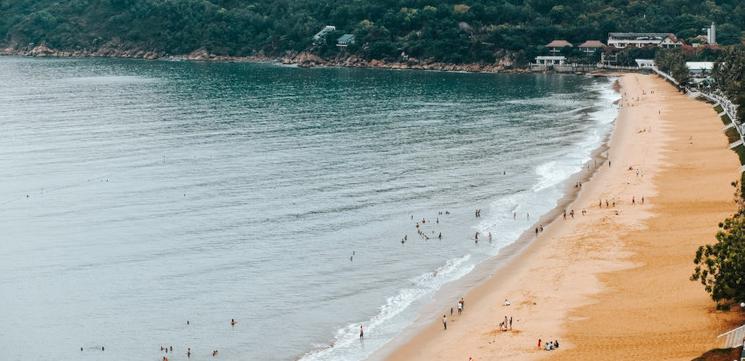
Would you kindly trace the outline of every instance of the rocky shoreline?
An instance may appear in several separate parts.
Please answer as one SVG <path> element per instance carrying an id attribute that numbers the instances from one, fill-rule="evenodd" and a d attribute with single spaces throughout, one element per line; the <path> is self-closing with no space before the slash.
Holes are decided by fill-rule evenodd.
<path id="1" fill-rule="evenodd" d="M 97 57 L 124 58 L 152 60 L 185 61 L 245 62 L 274 63 L 308 68 L 313 67 L 339 67 L 362 68 L 375 68 L 401 70 L 407 69 L 418 70 L 457 72 L 492 73 L 514 73 L 531 72 L 525 68 L 514 67 L 512 62 L 507 55 L 494 64 L 453 64 L 430 61 L 426 61 L 410 58 L 405 61 L 394 62 L 378 60 L 367 60 L 354 55 L 337 57 L 333 59 L 325 59 L 308 52 L 291 53 L 278 57 L 274 57 L 262 55 L 248 56 L 227 56 L 211 54 L 204 49 L 200 49 L 184 55 L 173 55 L 162 52 L 137 49 L 125 49 L 114 46 L 103 47 L 96 50 L 66 50 L 52 49 L 43 44 L 30 48 L 18 48 L 8 47 L 0 50 L 0 55 L 6 55 L 36 57 L 67 57 L 74 58 Z"/>

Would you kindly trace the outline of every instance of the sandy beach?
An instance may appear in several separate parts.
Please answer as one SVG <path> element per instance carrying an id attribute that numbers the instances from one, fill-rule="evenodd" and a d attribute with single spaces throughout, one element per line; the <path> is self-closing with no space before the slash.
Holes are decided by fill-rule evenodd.
<path id="1" fill-rule="evenodd" d="M 713 304 L 701 285 L 688 280 L 693 268 L 692 259 L 698 245 L 713 242 L 718 222 L 734 210 L 732 181 L 738 180 L 738 157 L 728 149 L 721 122 L 708 104 L 688 98 L 654 75 L 626 74 L 621 77 L 621 109 L 609 142 L 608 159 L 582 187 L 566 212 L 574 210 L 574 217 L 558 217 L 528 246 L 484 283 L 465 294 L 465 310 L 461 316 L 447 312 L 432 315 L 432 323 L 386 356 L 390 360 L 451 360 L 536 359 L 547 357 L 570 360 L 689 360 L 718 345 L 716 336 L 736 323 L 736 313 L 715 313 Z M 560 350 L 548 352 L 536 347 L 539 341 L 560 340 Z M 512 318 L 512 331 L 499 331 L 499 325 L 506 318 Z M 443 313 L 447 314 L 448 328 L 445 332 L 441 323 Z"/>

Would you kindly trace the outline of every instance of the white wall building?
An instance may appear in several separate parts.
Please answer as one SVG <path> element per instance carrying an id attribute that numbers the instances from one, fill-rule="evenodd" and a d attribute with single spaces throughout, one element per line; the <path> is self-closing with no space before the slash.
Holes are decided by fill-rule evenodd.
<path id="1" fill-rule="evenodd" d="M 336 30 L 335 26 L 325 26 L 325 27 L 313 36 L 314 43 L 320 40 L 326 36 L 327 34 Z"/>
<path id="2" fill-rule="evenodd" d="M 537 56 L 535 59 L 536 63 L 534 64 L 539 65 L 545 66 L 558 65 L 563 65 L 567 57 L 563 56 Z"/>
<path id="3" fill-rule="evenodd" d="M 682 41 L 678 40 L 673 33 L 609 33 L 608 45 L 616 48 L 637 47 L 655 46 L 667 48 L 672 48 L 682 46 Z"/>

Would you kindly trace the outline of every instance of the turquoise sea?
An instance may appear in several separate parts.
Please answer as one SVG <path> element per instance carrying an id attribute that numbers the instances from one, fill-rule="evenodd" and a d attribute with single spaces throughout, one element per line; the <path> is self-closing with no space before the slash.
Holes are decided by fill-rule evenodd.
<path id="1" fill-rule="evenodd" d="M 1 57 L 0 68 L 0 361 L 161 360 L 161 346 L 173 346 L 169 360 L 185 360 L 188 347 L 193 360 L 207 360 L 216 349 L 220 360 L 363 360 L 374 354 L 407 328 L 429 318 L 421 312 L 428 306 L 460 297 L 459 292 L 437 293 L 445 285 L 458 292 L 460 280 L 512 242 L 552 208 L 610 130 L 617 111 L 610 80 L 571 75 L 523 74 L 478 74 L 362 69 L 305 69 L 267 64 L 174 62 L 103 59 L 45 59 Z M 360 324 L 366 329 L 363 342 L 358 337 Z"/>

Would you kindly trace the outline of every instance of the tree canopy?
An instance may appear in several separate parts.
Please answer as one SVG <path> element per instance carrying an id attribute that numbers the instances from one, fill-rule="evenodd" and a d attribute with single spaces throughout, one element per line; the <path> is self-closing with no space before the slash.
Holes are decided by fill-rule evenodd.
<path id="1" fill-rule="evenodd" d="M 0 43 L 6 46 L 26 47 L 30 43 L 45 43 L 51 48 L 67 50 L 96 49 L 105 45 L 183 55 L 201 48 L 218 55 L 279 55 L 285 52 L 312 49 L 312 35 L 326 25 L 335 25 L 339 32 L 356 34 L 356 45 L 346 50 L 365 58 L 394 59 L 403 52 L 412 57 L 455 63 L 472 62 L 493 62 L 506 51 L 527 59 L 542 50 L 542 46 L 554 39 L 565 39 L 575 44 L 589 39 L 606 40 L 608 33 L 617 31 L 672 32 L 685 39 L 701 34 L 703 28 L 713 21 L 717 23 L 719 43 L 733 44 L 741 41 L 745 27 L 745 3 L 739 0 L 700 1 L 696 0 L 587 0 L 375 0 L 253 0 L 0 0 Z M 337 50 L 332 47 L 324 50 L 331 56 Z"/>
<path id="2" fill-rule="evenodd" d="M 736 182 L 732 185 L 737 189 L 736 198 L 739 207 L 739 211 L 719 224 L 719 230 L 716 235 L 716 243 L 699 247 L 694 259 L 695 267 L 691 280 L 701 282 L 714 301 L 721 302 L 725 305 L 729 302 L 745 302 L 745 205 Z"/>

